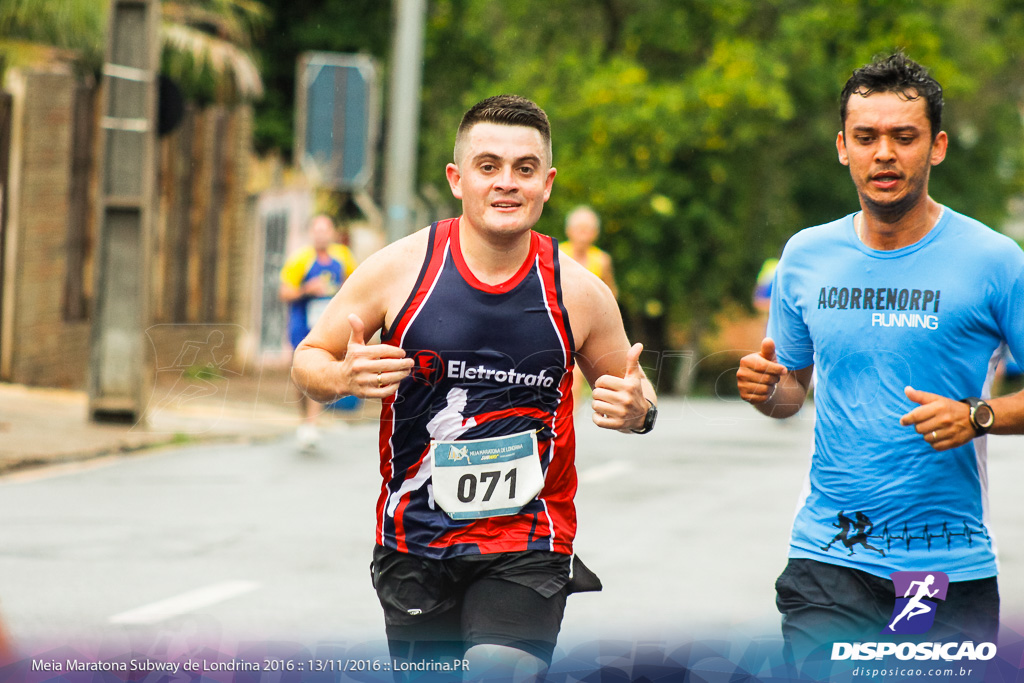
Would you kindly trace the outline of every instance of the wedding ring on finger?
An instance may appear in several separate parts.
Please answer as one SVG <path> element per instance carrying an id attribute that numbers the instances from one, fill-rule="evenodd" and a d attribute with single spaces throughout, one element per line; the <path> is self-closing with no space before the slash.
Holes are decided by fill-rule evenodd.
<path id="1" fill-rule="evenodd" d="M 933 443 L 934 442 L 938 440 L 937 433 L 934 429 L 931 433 Z"/>
<path id="2" fill-rule="evenodd" d="M 381 374 L 379 371 L 377 374 L 377 380 L 378 388 L 382 388 L 383 386 Z"/>

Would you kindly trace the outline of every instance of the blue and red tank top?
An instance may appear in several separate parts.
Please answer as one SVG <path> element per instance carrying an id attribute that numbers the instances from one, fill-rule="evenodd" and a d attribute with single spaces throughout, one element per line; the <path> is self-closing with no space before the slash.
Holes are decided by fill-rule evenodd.
<path id="1" fill-rule="evenodd" d="M 539 549 L 571 554 L 577 524 L 573 499 L 577 486 L 571 392 L 574 344 L 561 289 L 557 241 L 532 231 L 529 255 L 518 272 L 503 284 L 489 285 L 477 280 L 464 261 L 459 243 L 459 218 L 432 224 L 424 261 L 412 293 L 381 340 L 404 349 L 416 364 L 394 395 L 383 401 L 380 424 L 380 467 L 383 483 L 377 507 L 377 543 L 400 551 L 433 558 Z M 544 485 L 539 495 L 514 515 L 459 521 L 451 519 L 433 500 L 430 449 L 431 440 L 470 440 L 511 435 L 529 430 L 536 432 Z"/>

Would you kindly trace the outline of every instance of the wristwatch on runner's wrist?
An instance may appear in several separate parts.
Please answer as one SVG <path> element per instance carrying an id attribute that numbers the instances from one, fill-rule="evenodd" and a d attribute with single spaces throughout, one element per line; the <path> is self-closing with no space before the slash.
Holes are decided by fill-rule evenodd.
<path id="1" fill-rule="evenodd" d="M 657 418 L 658 412 L 657 408 L 651 400 L 647 399 L 650 406 L 645 416 L 642 428 L 630 430 L 634 433 L 639 434 L 646 434 L 653 430 Z"/>
<path id="2" fill-rule="evenodd" d="M 993 425 L 995 420 L 994 413 L 990 405 L 983 400 L 976 397 L 969 397 L 959 401 L 969 406 L 969 420 L 978 437 L 989 432 Z"/>

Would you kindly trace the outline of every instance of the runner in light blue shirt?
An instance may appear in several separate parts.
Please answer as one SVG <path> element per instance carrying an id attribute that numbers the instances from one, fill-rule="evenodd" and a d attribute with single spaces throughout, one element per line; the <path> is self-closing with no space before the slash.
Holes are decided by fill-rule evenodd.
<path id="1" fill-rule="evenodd" d="M 780 264 L 773 293 L 768 334 L 776 343 L 778 362 L 793 372 L 814 365 L 817 418 L 810 481 L 794 525 L 790 555 L 857 568 L 882 577 L 899 570 L 943 570 L 953 581 L 983 578 L 997 574 L 992 539 L 987 523 L 984 437 L 939 453 L 899 417 L 916 407 L 904 387 L 949 397 L 985 396 L 1004 339 L 1019 353 L 1024 348 L 1024 254 L 1011 239 L 946 208 L 935 225 L 920 241 L 895 250 L 873 250 L 857 237 L 854 216 L 803 231 L 790 240 Z M 854 518 L 849 530 L 842 529 L 841 515 Z"/>
<path id="2" fill-rule="evenodd" d="M 987 400 L 992 375 L 1003 343 L 1017 356 L 1024 352 L 1024 252 L 1011 240 L 935 201 L 928 194 L 929 171 L 944 159 L 949 140 L 941 128 L 942 88 L 922 67 L 899 52 L 854 71 L 842 93 L 837 151 L 857 190 L 862 211 L 797 234 L 788 243 L 775 274 L 768 332 L 759 352 L 744 357 L 736 377 L 741 396 L 766 415 L 784 419 L 802 407 L 814 379 L 816 421 L 810 468 L 792 531 L 788 565 L 775 584 L 788 656 L 800 660 L 823 646 L 826 661 L 831 641 L 876 641 L 895 617 L 894 571 L 943 573 L 950 583 L 927 637 L 931 640 L 996 641 L 999 605 L 995 548 L 987 517 L 985 433 L 1024 433 L 1024 393 Z"/>

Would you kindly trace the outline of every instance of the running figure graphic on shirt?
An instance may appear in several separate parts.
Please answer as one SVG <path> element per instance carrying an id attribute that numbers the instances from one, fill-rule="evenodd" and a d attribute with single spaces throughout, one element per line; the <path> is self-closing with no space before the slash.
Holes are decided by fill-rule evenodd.
<path id="1" fill-rule="evenodd" d="M 449 390 L 445 407 L 427 423 L 427 429 L 431 440 L 440 441 L 454 441 L 478 424 L 473 417 L 465 418 L 462 411 L 466 409 L 468 402 L 468 392 L 465 388 L 455 387 Z M 404 495 L 425 485 L 433 470 L 432 458 L 428 457 L 415 475 L 404 481 L 400 487 L 389 496 L 386 511 L 392 519 Z M 460 459 L 460 455 L 469 460 L 468 454 L 465 449 L 452 449 L 455 451 L 453 459 Z M 433 509 L 433 497 L 431 492 L 431 509 Z"/>
<path id="2" fill-rule="evenodd" d="M 452 446 L 450 449 L 448 457 L 450 461 L 464 461 L 467 463 L 471 462 L 468 453 L 468 447 L 464 447 L 460 448 Z"/>
<path id="3" fill-rule="evenodd" d="M 916 585 L 918 587 L 917 592 L 906 604 L 904 608 L 896 618 L 889 624 L 888 629 L 894 631 L 894 627 L 905 615 L 908 622 L 913 617 L 931 612 L 934 608 L 929 604 L 922 602 L 924 598 L 930 598 L 935 596 L 939 591 L 938 587 L 933 591 L 929 591 L 929 587 L 933 585 L 935 581 L 934 575 L 930 574 L 922 581 L 914 581 L 910 583 L 903 597 L 908 598 Z"/>
<path id="4" fill-rule="evenodd" d="M 858 544 L 863 545 L 865 549 L 871 550 L 879 553 L 885 558 L 885 551 L 871 546 L 868 542 L 869 535 L 873 529 L 873 524 L 870 519 L 860 511 L 855 513 L 856 522 L 845 515 L 843 510 L 837 514 L 838 523 L 832 524 L 840 530 L 826 546 L 822 546 L 821 550 L 828 551 L 839 540 L 849 551 L 849 556 L 856 555 L 853 546 Z M 856 532 L 853 536 L 849 535 L 852 527 Z"/>

